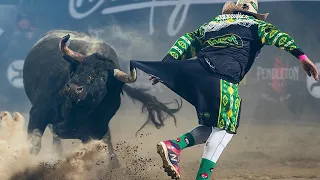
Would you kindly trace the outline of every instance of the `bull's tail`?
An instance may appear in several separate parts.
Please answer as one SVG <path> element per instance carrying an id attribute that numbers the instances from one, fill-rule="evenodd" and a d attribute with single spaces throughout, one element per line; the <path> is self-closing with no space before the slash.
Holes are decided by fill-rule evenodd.
<path id="1" fill-rule="evenodd" d="M 175 99 L 175 103 L 176 102 L 178 107 L 174 109 L 169 108 L 168 105 L 172 103 L 163 103 L 157 100 L 157 98 L 147 93 L 148 89 L 146 88 L 134 88 L 129 86 L 125 84 L 123 88 L 124 92 L 126 92 L 129 97 L 135 102 L 136 99 L 142 103 L 142 113 L 147 111 L 148 113 L 148 119 L 136 133 L 136 135 L 150 122 L 152 122 L 155 126 L 158 129 L 164 126 L 164 120 L 168 118 L 169 116 L 173 118 L 176 126 L 176 118 L 174 114 L 180 110 L 182 106 L 182 101 L 180 98 L 180 105 L 178 101 L 178 100 Z"/>

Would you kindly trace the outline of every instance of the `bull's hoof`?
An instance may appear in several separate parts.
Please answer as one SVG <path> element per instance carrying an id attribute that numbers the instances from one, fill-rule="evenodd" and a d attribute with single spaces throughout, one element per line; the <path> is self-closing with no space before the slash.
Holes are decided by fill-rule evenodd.
<path id="1" fill-rule="evenodd" d="M 30 144 L 32 144 L 30 148 L 30 154 L 34 156 L 37 156 L 39 153 L 41 149 L 41 143 L 36 143 L 36 145 L 33 141 L 33 143 Z"/>
<path id="2" fill-rule="evenodd" d="M 37 156 L 39 153 L 41 148 L 36 147 L 32 147 L 30 150 L 30 154 L 34 156 Z"/>
<path id="3" fill-rule="evenodd" d="M 82 148 L 78 150 L 75 155 L 77 156 L 75 157 L 82 158 L 90 152 L 90 149 L 86 148 Z"/>
<path id="4" fill-rule="evenodd" d="M 110 161 L 111 168 L 116 169 L 116 168 L 120 168 L 120 163 L 118 158 L 117 155 L 113 154 L 111 154 L 111 163 Z"/>
<path id="5" fill-rule="evenodd" d="M 92 141 L 85 144 L 80 145 L 83 146 L 78 149 L 78 150 L 74 152 L 73 157 L 77 159 L 84 159 L 90 157 L 94 154 L 104 151 L 102 147 L 103 147 L 103 143 L 102 145 L 99 141 Z"/>
<path id="6" fill-rule="evenodd" d="M 40 131 L 38 129 L 34 129 L 29 135 L 28 133 L 28 141 L 31 145 L 30 154 L 33 155 L 38 155 L 41 149 L 41 136 L 42 138 Z"/>

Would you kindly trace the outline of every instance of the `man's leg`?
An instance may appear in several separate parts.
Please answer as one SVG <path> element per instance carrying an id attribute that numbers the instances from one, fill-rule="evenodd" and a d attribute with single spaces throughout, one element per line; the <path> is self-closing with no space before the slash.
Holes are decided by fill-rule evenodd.
<path id="1" fill-rule="evenodd" d="M 233 134 L 230 134 L 225 131 L 218 128 L 213 128 L 211 134 L 208 139 L 204 148 L 204 151 L 201 162 L 200 167 L 197 174 L 196 180 L 206 179 L 210 179 L 212 174 L 212 172 L 220 156 L 225 148 L 233 137 Z"/>
<path id="2" fill-rule="evenodd" d="M 201 125 L 184 134 L 177 138 L 172 140 L 163 141 L 157 144 L 157 150 L 163 161 L 163 166 L 164 170 L 168 173 L 168 175 L 175 179 L 180 179 L 181 175 L 180 174 L 179 161 L 180 163 L 180 153 L 182 149 L 196 145 L 205 143 L 206 141 L 209 137 L 212 131 L 212 127 L 204 126 Z"/>

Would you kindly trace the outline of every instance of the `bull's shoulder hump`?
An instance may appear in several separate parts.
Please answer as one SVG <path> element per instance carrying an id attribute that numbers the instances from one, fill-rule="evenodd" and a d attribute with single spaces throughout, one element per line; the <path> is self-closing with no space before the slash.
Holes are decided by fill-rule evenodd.
<path id="1" fill-rule="evenodd" d="M 83 51 L 81 52 L 87 56 L 95 53 L 99 53 L 104 56 L 115 61 L 117 65 L 118 63 L 118 59 L 117 54 L 113 47 L 108 44 L 103 40 L 90 35 L 86 33 L 68 30 L 53 30 L 48 32 L 33 45 L 32 49 L 36 48 L 37 46 L 41 46 L 41 44 L 46 43 L 59 42 L 61 38 L 67 35 L 68 33 L 70 36 L 70 40 L 71 46 L 73 43 L 77 44 L 81 44 L 82 48 L 78 49 L 78 51 L 79 50 Z M 76 48 L 72 50 L 77 50 Z M 57 47 L 58 49 L 58 44 Z"/>

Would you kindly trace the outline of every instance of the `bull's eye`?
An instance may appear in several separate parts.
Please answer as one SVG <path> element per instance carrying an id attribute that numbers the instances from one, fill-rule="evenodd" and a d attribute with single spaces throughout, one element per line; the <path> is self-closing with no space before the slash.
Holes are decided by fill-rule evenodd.
<path id="1" fill-rule="evenodd" d="M 89 82 L 92 82 L 94 78 L 91 76 L 89 76 L 88 79 Z"/>

